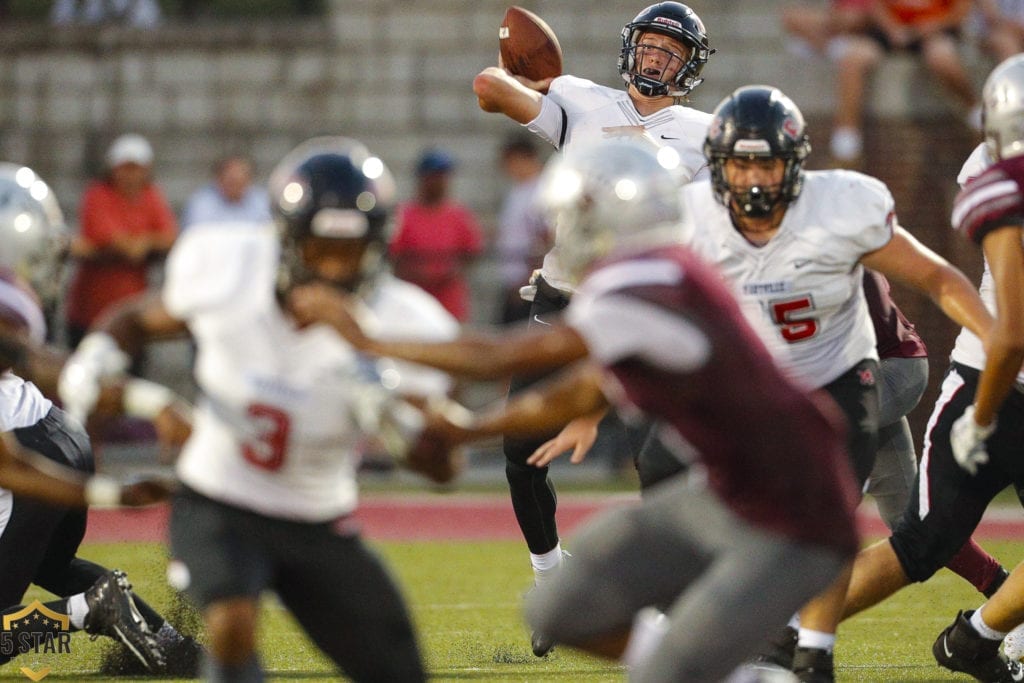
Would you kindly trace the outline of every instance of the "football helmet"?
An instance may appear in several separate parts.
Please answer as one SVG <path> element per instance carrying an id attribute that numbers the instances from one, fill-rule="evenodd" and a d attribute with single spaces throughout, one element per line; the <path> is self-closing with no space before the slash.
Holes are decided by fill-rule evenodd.
<path id="1" fill-rule="evenodd" d="M 395 203 L 395 182 L 386 165 L 360 142 L 345 137 L 321 137 L 306 141 L 283 158 L 271 173 L 268 184 L 274 211 L 282 236 L 282 287 L 286 288 L 297 282 L 312 279 L 312 274 L 302 258 L 301 249 L 303 242 L 312 237 L 346 240 L 365 249 L 354 280 L 339 284 L 348 289 L 354 289 L 374 275 L 382 266 L 389 238 L 390 216 Z"/>
<path id="2" fill-rule="evenodd" d="M 678 222 L 681 218 L 679 156 L 673 148 L 656 149 L 646 144 L 622 140 L 609 140 L 555 157 L 547 164 L 539 182 L 539 206 L 553 232 L 555 256 L 574 282 L 578 282 L 593 263 L 615 251 L 627 248 L 642 248 L 675 241 Z"/>
<path id="3" fill-rule="evenodd" d="M 635 86 L 642 95 L 684 97 L 704 80 L 700 75 L 709 57 L 716 51 L 710 48 L 704 24 L 695 12 L 687 6 L 678 2 L 659 2 L 644 9 L 630 22 L 625 25 L 621 32 L 622 45 L 618 61 L 618 69 L 624 81 Z M 691 51 L 689 57 L 670 81 L 662 82 L 663 76 L 649 76 L 640 72 L 643 48 L 639 46 L 641 36 L 648 32 L 666 35 L 680 42 Z"/>
<path id="4" fill-rule="evenodd" d="M 52 312 L 61 296 L 63 283 L 62 270 L 70 240 L 70 234 L 54 192 L 31 168 L 16 163 L 0 162 L 0 267 L 14 272 L 18 278 L 30 285 L 40 299 L 44 309 Z"/>
<path id="5" fill-rule="evenodd" d="M 710 164 L 713 189 L 718 200 L 730 210 L 737 209 L 746 216 L 757 218 L 767 216 L 777 204 L 791 202 L 799 195 L 802 184 L 802 166 L 811 149 L 803 116 L 793 101 L 779 90 L 771 86 L 753 85 L 739 88 L 721 102 L 714 111 L 703 151 Z M 781 184 L 777 186 L 754 186 L 747 188 L 735 188 L 727 182 L 724 163 L 731 158 L 776 158 L 785 160 L 785 170 Z"/>
<path id="6" fill-rule="evenodd" d="M 983 113 L 983 127 L 986 146 L 990 156 L 996 160 L 1007 158 L 1024 154 L 1024 54 L 1017 54 L 1000 63 L 991 73 L 984 84 L 982 93 Z"/>

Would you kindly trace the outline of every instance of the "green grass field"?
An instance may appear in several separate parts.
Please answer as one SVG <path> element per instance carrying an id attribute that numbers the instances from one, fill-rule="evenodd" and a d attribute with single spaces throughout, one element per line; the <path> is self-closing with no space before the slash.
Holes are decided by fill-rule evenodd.
<path id="1" fill-rule="evenodd" d="M 535 659 L 529 651 L 526 629 L 520 618 L 520 594 L 529 587 L 530 574 L 521 542 L 388 543 L 378 546 L 395 571 L 412 606 L 432 681 L 622 681 L 626 677 L 619 666 L 560 648 L 546 659 Z M 929 647 L 939 631 L 951 621 L 957 609 L 977 606 L 981 598 L 964 582 L 944 569 L 926 585 L 912 587 L 843 625 L 837 650 L 838 681 L 918 682 L 967 680 L 941 671 L 932 660 Z M 263 661 L 271 680 L 337 680 L 328 662 L 311 647 L 299 629 L 273 599 L 266 600 L 260 641 Z M 127 570 L 137 592 L 163 611 L 173 610 L 174 598 L 164 579 L 165 551 L 160 544 L 96 544 L 83 546 L 82 557 Z M 105 679 L 97 673 L 104 645 L 102 639 L 92 643 L 84 633 L 72 637 L 72 655 L 39 654 L 22 657 L 0 668 L 0 680 L 29 680 L 19 671 L 22 666 L 38 671 L 46 665 L 53 670 L 46 680 Z M 986 548 L 1010 567 L 1024 556 L 1024 543 L 984 542 Z M 34 589 L 26 598 L 47 599 L 47 595 Z"/>

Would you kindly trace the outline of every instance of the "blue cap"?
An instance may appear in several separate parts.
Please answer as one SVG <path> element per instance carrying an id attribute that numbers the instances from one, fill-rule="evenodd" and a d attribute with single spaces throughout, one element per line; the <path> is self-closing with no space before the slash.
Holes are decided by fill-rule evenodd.
<path id="1" fill-rule="evenodd" d="M 416 166 L 416 171 L 417 175 L 422 175 L 434 172 L 449 172 L 456 166 L 455 161 L 453 157 L 445 151 L 438 149 L 432 149 L 423 153 L 419 159 Z"/>

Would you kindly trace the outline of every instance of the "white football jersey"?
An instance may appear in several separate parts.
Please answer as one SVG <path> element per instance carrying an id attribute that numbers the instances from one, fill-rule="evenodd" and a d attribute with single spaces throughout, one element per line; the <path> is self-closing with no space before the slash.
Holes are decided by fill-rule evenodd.
<path id="1" fill-rule="evenodd" d="M 957 336 L 951 356 L 952 361 L 980 370 L 984 369 L 986 362 L 986 356 L 983 344 L 979 338 L 967 328 L 961 328 L 961 332 Z M 994 163 L 984 144 L 980 144 L 972 153 L 965 162 L 957 178 L 959 184 L 962 188 L 971 180 L 979 176 Z M 952 218 L 953 229 L 961 229 L 961 222 L 965 219 L 965 215 L 975 202 L 995 201 L 1001 196 L 1020 194 L 1019 186 L 1011 181 L 1009 193 L 1004 189 L 1001 193 L 993 194 L 989 191 L 975 192 L 973 196 L 961 203 L 961 197 L 957 198 Z M 989 311 L 995 316 L 997 311 L 994 281 L 987 259 L 983 257 L 984 268 L 979 289 L 979 294 Z M 1017 376 L 1017 382 L 1024 386 L 1024 367 Z"/>
<path id="2" fill-rule="evenodd" d="M 861 285 L 862 269 L 858 259 L 890 242 L 895 224 L 894 201 L 884 183 L 855 171 L 805 171 L 802 193 L 788 208 L 777 233 L 765 246 L 757 247 L 747 241 L 733 225 L 728 210 L 716 200 L 709 182 L 693 183 L 683 188 L 684 214 L 682 238 L 702 256 L 718 265 L 726 279 L 732 284 L 745 315 L 783 369 L 797 381 L 810 388 L 823 387 L 865 358 L 878 358 L 874 332 Z"/>
<path id="3" fill-rule="evenodd" d="M 681 156 L 680 172 L 686 181 L 710 177 L 702 147 L 712 118 L 710 114 L 679 105 L 670 106 L 646 117 L 639 114 L 626 90 L 611 88 L 572 76 L 561 76 L 554 80 L 543 100 L 540 114 L 525 126 L 561 151 L 583 144 L 591 144 L 604 139 L 622 137 L 643 137 L 655 144 L 674 148 Z M 545 257 L 541 272 L 546 281 L 560 290 L 571 292 L 572 287 L 566 274 L 553 253 L 549 252 Z"/>
<path id="4" fill-rule="evenodd" d="M 0 373 L 0 431 L 8 431 L 34 425 L 46 415 L 52 406 L 52 402 L 44 396 L 34 384 L 25 380 L 8 370 Z M 0 277 L 0 305 L 7 316 L 24 322 L 31 340 L 36 343 L 41 343 L 45 340 L 46 332 L 45 318 L 37 302 L 24 287 L 16 285 L 7 279 Z"/>
<path id="5" fill-rule="evenodd" d="M 203 224 L 181 234 L 168 259 L 162 299 L 171 314 L 187 323 L 197 343 L 195 375 L 202 394 L 195 413 L 193 433 L 177 462 L 177 474 L 184 483 L 208 497 L 271 516 L 309 521 L 326 521 L 351 512 L 357 504 L 356 470 L 359 446 L 364 439 L 353 416 L 359 393 L 380 385 L 375 364 L 362 358 L 330 328 L 319 324 L 298 330 L 276 302 L 275 288 L 279 257 L 278 235 L 272 224 L 239 230 L 237 225 Z M 433 315 L 430 296 L 388 277 L 377 292 L 381 323 L 402 314 L 400 334 L 451 336 L 456 328 L 451 320 Z M 420 387 L 446 389 L 446 380 L 420 380 Z M 427 305 L 428 315 L 412 313 L 414 308 Z"/>

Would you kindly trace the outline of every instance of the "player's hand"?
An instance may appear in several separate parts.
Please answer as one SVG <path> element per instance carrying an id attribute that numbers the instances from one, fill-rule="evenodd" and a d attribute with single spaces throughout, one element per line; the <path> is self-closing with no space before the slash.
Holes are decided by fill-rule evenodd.
<path id="1" fill-rule="evenodd" d="M 544 467 L 567 451 L 572 450 L 570 462 L 574 464 L 582 463 L 596 440 L 598 425 L 604 414 L 604 410 L 592 415 L 584 416 L 575 419 L 565 426 L 559 434 L 536 449 L 527 460 L 527 464 L 539 467 Z"/>
<path id="2" fill-rule="evenodd" d="M 59 376 L 57 390 L 64 410 L 80 422 L 84 424 L 89 414 L 96 406 L 101 394 L 101 379 L 113 376 L 125 371 L 130 362 L 129 358 L 117 345 L 113 338 L 103 332 L 95 332 L 87 335 L 64 365 Z"/>
<path id="3" fill-rule="evenodd" d="M 162 409 L 152 421 L 161 449 L 160 460 L 167 463 L 175 461 L 178 452 L 191 435 L 192 427 L 192 412 L 190 406 L 181 401 L 176 401 Z"/>
<path id="4" fill-rule="evenodd" d="M 953 455 L 960 467 L 972 475 L 976 474 L 979 465 L 984 465 L 990 460 L 985 445 L 985 440 L 995 432 L 996 426 L 995 422 L 987 426 L 978 425 L 974 419 L 975 409 L 973 405 L 967 408 L 962 416 L 955 421 L 951 430 L 950 438 Z"/>
<path id="5" fill-rule="evenodd" d="M 366 349 L 370 344 L 370 340 L 359 321 L 361 314 L 358 308 L 359 304 L 353 299 L 344 295 L 336 289 L 322 283 L 310 283 L 294 287 L 290 292 L 288 302 L 290 311 L 300 325 L 307 325 L 319 322 L 330 325 L 344 338 L 357 349 Z"/>
<path id="6" fill-rule="evenodd" d="M 177 487 L 175 482 L 166 478 L 154 477 L 147 477 L 134 482 L 123 484 L 121 492 L 121 505 L 133 507 L 147 506 L 165 501 L 174 493 Z"/>

